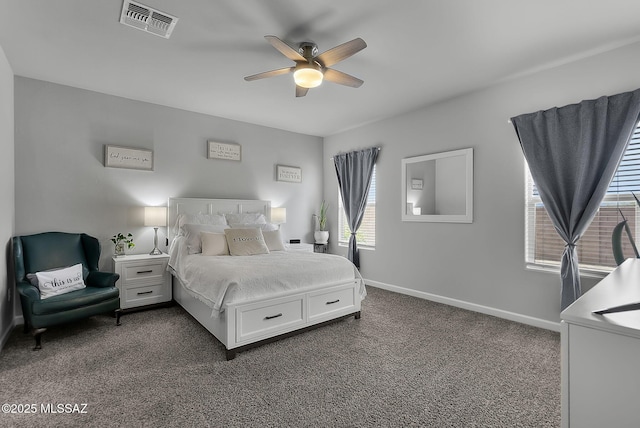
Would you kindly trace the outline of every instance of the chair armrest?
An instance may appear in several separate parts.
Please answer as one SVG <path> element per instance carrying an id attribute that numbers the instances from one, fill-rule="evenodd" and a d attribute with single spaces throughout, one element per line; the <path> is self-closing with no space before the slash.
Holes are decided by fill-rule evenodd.
<path id="1" fill-rule="evenodd" d="M 115 287 L 115 283 L 120 277 L 120 275 L 116 273 L 96 271 L 91 271 L 87 277 L 85 282 L 87 286 L 98 287 Z"/>
<path id="2" fill-rule="evenodd" d="M 36 301 L 40 300 L 40 293 L 38 288 L 29 283 L 25 281 L 19 281 L 16 285 L 19 295 L 26 297 L 30 301 Z"/>

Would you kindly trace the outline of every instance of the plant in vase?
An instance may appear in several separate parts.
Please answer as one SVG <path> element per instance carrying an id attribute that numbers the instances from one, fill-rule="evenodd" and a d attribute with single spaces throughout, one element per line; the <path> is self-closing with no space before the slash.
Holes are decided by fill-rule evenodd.
<path id="1" fill-rule="evenodd" d="M 317 216 L 317 225 L 318 229 L 314 233 L 315 242 L 319 244 L 327 244 L 329 237 L 329 232 L 326 228 L 326 223 L 327 219 L 326 214 L 327 214 L 328 204 L 323 200 L 320 206 L 320 210 Z"/>
<path id="2" fill-rule="evenodd" d="M 133 237 L 131 233 L 129 233 L 125 236 L 124 234 L 120 233 L 114 235 L 111 239 L 115 246 L 115 255 L 116 257 L 125 255 L 125 245 L 129 249 L 135 248 L 135 244 L 133 241 Z"/>

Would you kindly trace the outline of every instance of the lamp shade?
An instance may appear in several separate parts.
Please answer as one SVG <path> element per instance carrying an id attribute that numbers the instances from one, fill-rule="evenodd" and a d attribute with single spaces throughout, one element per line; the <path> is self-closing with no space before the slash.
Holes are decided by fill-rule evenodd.
<path id="1" fill-rule="evenodd" d="M 166 226 L 167 222 L 166 215 L 167 217 L 167 211 L 166 207 L 144 207 L 144 226 L 157 227 L 162 227 Z"/>
<path id="2" fill-rule="evenodd" d="M 286 208 L 282 207 L 278 207 L 280 208 L 272 208 L 271 211 L 271 222 L 275 224 L 282 224 L 286 223 Z"/>
<path id="3" fill-rule="evenodd" d="M 320 66 L 316 64 L 301 63 L 296 66 L 296 70 L 294 72 L 294 80 L 297 85 L 304 88 L 314 88 L 318 86 L 322 83 L 323 79 L 323 74 L 320 70 Z"/>

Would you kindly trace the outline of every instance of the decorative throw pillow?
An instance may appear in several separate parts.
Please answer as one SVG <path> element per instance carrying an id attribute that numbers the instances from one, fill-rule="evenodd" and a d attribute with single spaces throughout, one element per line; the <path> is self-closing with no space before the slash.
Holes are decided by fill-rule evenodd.
<path id="1" fill-rule="evenodd" d="M 269 251 L 284 251 L 285 249 L 280 230 L 267 231 L 263 231 L 263 235 L 264 239 Z"/>
<path id="2" fill-rule="evenodd" d="M 38 279 L 36 273 L 28 273 L 26 276 L 27 280 L 34 286 L 37 287 L 39 286 Z M 39 272 L 49 272 L 68 268 L 72 266 L 65 266 L 63 267 L 58 267 L 45 270 Z"/>
<path id="3" fill-rule="evenodd" d="M 202 245 L 202 255 L 209 256 L 214 256 L 229 255 L 229 250 L 226 237 L 224 233 L 219 233 L 201 232 L 200 236 Z"/>
<path id="4" fill-rule="evenodd" d="M 268 254 L 269 250 L 265 242 L 263 235 L 262 230 L 257 228 L 251 228 L 247 229 L 226 229 L 224 232 L 226 236 L 230 254 L 233 256 L 242 256 L 262 254 Z"/>
<path id="5" fill-rule="evenodd" d="M 200 236 L 201 232 L 220 233 L 224 233 L 224 230 L 230 226 L 224 225 L 191 224 L 185 224 L 184 227 L 187 246 L 188 254 L 194 254 L 202 252 L 201 242 L 201 238 Z"/>
<path id="6" fill-rule="evenodd" d="M 228 213 L 224 215 L 228 224 L 266 224 L 266 219 L 263 213 Z"/>
<path id="7" fill-rule="evenodd" d="M 76 264 L 76 265 L 66 268 L 41 272 L 36 272 L 41 299 L 49 298 L 58 295 L 85 288 L 82 272 L 82 264 Z"/>

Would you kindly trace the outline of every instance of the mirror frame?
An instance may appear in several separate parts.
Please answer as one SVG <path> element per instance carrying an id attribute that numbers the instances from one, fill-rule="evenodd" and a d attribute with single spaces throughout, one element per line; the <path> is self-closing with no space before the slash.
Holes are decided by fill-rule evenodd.
<path id="1" fill-rule="evenodd" d="M 445 152 L 406 158 L 402 159 L 401 165 L 402 195 L 402 221 L 413 222 L 441 222 L 464 223 L 473 223 L 473 148 L 464 149 Z M 422 215 L 413 215 L 407 214 L 407 165 L 427 161 L 453 157 L 457 156 L 465 156 L 465 167 L 463 173 L 466 175 L 465 180 L 465 200 L 466 210 L 465 214 Z"/>

